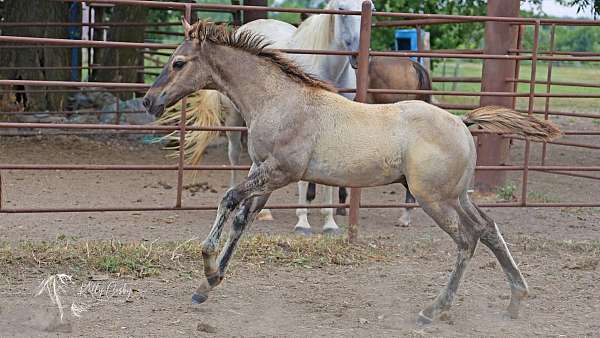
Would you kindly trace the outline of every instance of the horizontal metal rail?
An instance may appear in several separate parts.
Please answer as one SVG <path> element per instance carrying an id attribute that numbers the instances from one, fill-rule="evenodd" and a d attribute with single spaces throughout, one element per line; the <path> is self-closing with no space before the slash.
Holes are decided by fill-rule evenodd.
<path id="1" fill-rule="evenodd" d="M 0 209 L 0 214 L 47 213 L 85 213 L 108 212 L 140 212 L 163 211 L 213 211 L 218 208 L 215 206 L 197 206 L 191 207 L 187 206 L 177 207 L 165 207 L 106 207 L 84 208 L 4 208 Z M 501 202 L 497 203 L 478 203 L 478 206 L 490 208 L 521 207 L 536 207 L 541 208 L 546 207 L 550 208 L 567 207 L 600 207 L 600 203 L 590 202 L 550 203 L 536 203 L 528 202 L 525 204 L 518 202 Z M 282 204 L 278 205 L 268 205 L 264 208 L 275 209 L 287 209 L 308 208 L 312 209 L 331 208 L 348 208 L 349 204 Z M 418 204 L 405 203 L 387 204 L 361 203 L 360 208 L 382 209 L 383 208 L 420 208 Z"/>
<path id="2" fill-rule="evenodd" d="M 0 169 L 9 170 L 93 170 L 97 171 L 116 170 L 128 171 L 133 170 L 155 170 L 159 171 L 168 170 L 177 170 L 179 165 L 126 165 L 76 164 L 0 164 Z M 534 166 L 527 166 L 528 170 L 547 171 L 600 171 L 600 166 Z M 249 170 L 250 166 L 234 165 L 187 165 L 182 168 L 185 170 Z M 527 167 L 520 165 L 505 165 L 503 166 L 477 166 L 475 170 L 489 170 L 520 171 Z"/>

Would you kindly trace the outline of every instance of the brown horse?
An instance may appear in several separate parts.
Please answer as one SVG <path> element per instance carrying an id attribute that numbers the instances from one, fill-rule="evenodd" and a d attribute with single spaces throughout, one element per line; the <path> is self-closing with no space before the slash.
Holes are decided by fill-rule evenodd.
<path id="1" fill-rule="evenodd" d="M 265 50 L 267 44 L 261 37 L 250 32 L 237 33 L 227 27 L 201 21 L 193 26 L 184 21 L 185 41 L 177 48 L 144 98 L 143 103 L 150 114 L 158 115 L 185 96 L 202 89 L 216 89 L 232 100 L 248 127 L 248 150 L 253 164 L 248 175 L 243 181 L 227 191 L 219 204 L 216 217 L 209 234 L 202 245 L 205 277 L 191 299 L 196 303 L 206 302 L 210 292 L 223 281 L 227 267 L 241 237 L 274 191 L 301 180 L 332 186 L 367 187 L 401 183 L 407 184 L 423 209 L 456 243 L 458 252 L 455 266 L 446 285 L 434 301 L 419 314 L 419 323 L 429 323 L 440 314 L 449 311 L 463 275 L 479 241 L 493 252 L 507 276 L 512 291 L 507 313 L 513 318 L 517 318 L 521 301 L 528 295 L 528 287 L 495 222 L 471 201 L 466 189 L 474 174 L 476 159 L 476 147 L 467 125 L 478 124 L 482 129 L 547 141 L 561 134 L 553 124 L 501 107 L 483 107 L 470 112 L 461 118 L 423 101 L 406 101 L 394 104 L 370 105 L 351 101 L 337 94 L 331 86 L 309 75 L 280 53 Z M 223 226 L 235 214 L 228 240 L 219 254 L 219 245 Z"/>

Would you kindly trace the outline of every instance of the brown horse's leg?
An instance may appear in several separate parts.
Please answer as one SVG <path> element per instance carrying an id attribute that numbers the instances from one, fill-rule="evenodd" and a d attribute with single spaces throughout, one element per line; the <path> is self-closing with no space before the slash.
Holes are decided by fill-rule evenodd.
<path id="1" fill-rule="evenodd" d="M 508 279 L 511 290 L 511 298 L 510 303 L 507 309 L 507 314 L 510 318 L 517 319 L 521 301 L 527 297 L 528 293 L 528 287 L 526 282 L 515 262 L 495 222 L 479 208 L 470 203 L 471 211 L 476 213 L 482 217 L 485 221 L 486 226 L 483 231 L 482 235 L 480 239 L 482 243 L 488 247 L 493 253 L 502 267 Z"/>
<path id="2" fill-rule="evenodd" d="M 451 202 L 445 201 L 430 203 L 421 203 L 425 212 L 433 218 L 440 227 L 452 237 L 457 245 L 458 253 L 454 269 L 451 274 L 447 285 L 439 294 L 432 304 L 419 313 L 419 317 L 417 321 L 420 324 L 429 324 L 439 314 L 446 311 L 450 308 L 460 283 L 460 281 L 467 267 L 469 261 L 472 257 L 478 241 L 480 232 L 475 225 L 464 213 L 458 204 L 458 200 Z"/>

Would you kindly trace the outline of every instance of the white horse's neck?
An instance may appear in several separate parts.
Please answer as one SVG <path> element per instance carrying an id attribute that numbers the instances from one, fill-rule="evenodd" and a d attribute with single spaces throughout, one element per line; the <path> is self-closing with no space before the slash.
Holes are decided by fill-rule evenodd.
<path id="1" fill-rule="evenodd" d="M 340 34 L 336 30 L 336 22 L 339 18 L 334 15 L 325 14 L 315 15 L 310 17 L 301 24 L 287 43 L 288 48 L 308 49 L 319 50 L 345 50 Z M 317 75 L 322 79 L 333 83 L 338 86 L 341 85 L 341 79 L 345 71 L 349 66 L 348 56 L 319 55 L 303 54 L 290 54 L 292 58 L 305 70 L 309 73 Z"/>

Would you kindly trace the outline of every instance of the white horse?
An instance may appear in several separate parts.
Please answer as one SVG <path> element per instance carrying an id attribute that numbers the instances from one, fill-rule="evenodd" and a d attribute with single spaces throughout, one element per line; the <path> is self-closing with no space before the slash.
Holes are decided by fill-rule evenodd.
<path id="1" fill-rule="evenodd" d="M 256 20 L 240 27 L 239 31 L 249 31 L 263 36 L 272 43 L 269 48 L 286 49 L 303 49 L 324 50 L 357 51 L 359 46 L 360 28 L 360 16 L 352 15 L 342 15 L 320 14 L 310 16 L 297 28 L 285 22 L 270 19 Z M 356 88 L 355 72 L 350 66 L 351 61 L 355 64 L 356 57 L 349 57 L 329 55 L 297 54 L 286 54 L 305 71 L 340 88 Z M 360 11 L 364 0 L 329 0 L 325 9 Z M 341 231 L 335 221 L 333 207 L 320 210 L 324 217 L 323 234 L 337 234 Z M 296 210 L 298 221 L 294 229 L 297 233 L 309 235 L 312 231 L 308 219 L 308 209 L 302 208 Z M 298 181 L 298 201 L 300 205 L 310 204 L 307 198 L 308 182 Z M 327 186 L 323 195 L 323 204 L 333 204 L 334 187 Z M 354 99 L 354 93 L 343 94 L 350 99 Z"/>

